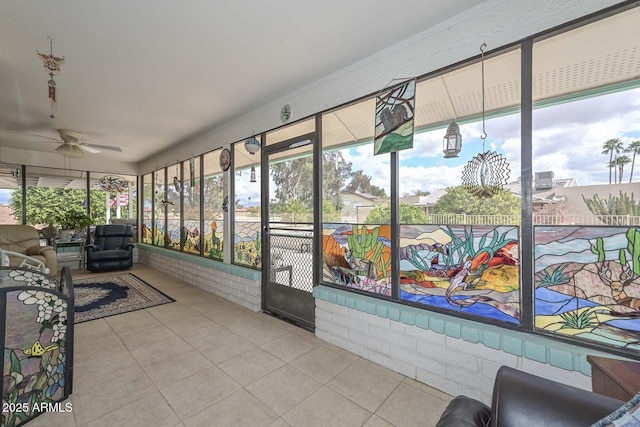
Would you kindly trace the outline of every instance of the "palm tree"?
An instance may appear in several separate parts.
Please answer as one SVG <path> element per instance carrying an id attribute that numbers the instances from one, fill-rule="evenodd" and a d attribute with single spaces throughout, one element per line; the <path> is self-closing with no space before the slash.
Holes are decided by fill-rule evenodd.
<path id="1" fill-rule="evenodd" d="M 613 160 L 607 163 L 607 166 L 610 170 L 610 176 L 611 174 L 611 170 L 614 170 L 616 174 L 613 178 L 613 181 L 616 182 L 617 180 L 617 159 L 615 160 Z M 611 183 L 611 176 L 610 178 L 610 185 Z"/>
<path id="2" fill-rule="evenodd" d="M 630 183 L 632 182 L 634 168 L 635 160 L 637 154 L 640 153 L 640 140 L 636 140 L 629 143 L 629 144 L 624 151 L 627 152 L 632 152 L 633 154 L 632 162 L 631 167 L 629 184 Z"/>
<path id="3" fill-rule="evenodd" d="M 623 175 L 624 165 L 631 163 L 631 157 L 630 159 L 628 155 L 624 155 L 617 157 L 616 161 L 618 168 L 619 174 L 618 181 L 621 185 Z"/>
<path id="4" fill-rule="evenodd" d="M 610 160 L 608 164 L 609 168 L 609 184 L 613 183 L 612 182 L 612 169 L 616 164 L 613 160 L 614 151 L 616 154 L 620 153 L 623 148 L 622 142 L 617 138 L 607 140 L 602 147 L 603 149 L 602 154 L 610 154 Z"/>

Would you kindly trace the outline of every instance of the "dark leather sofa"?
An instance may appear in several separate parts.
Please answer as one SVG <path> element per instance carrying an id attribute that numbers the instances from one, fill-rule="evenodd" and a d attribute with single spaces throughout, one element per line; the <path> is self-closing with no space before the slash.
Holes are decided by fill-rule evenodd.
<path id="1" fill-rule="evenodd" d="M 573 427 L 588 427 L 617 409 L 625 403 L 621 401 L 530 374 L 503 365 L 498 371 L 494 385 L 491 408 L 480 401 L 464 396 L 459 396 L 453 399 L 443 413 L 436 427 Z"/>
<path id="2" fill-rule="evenodd" d="M 98 272 L 114 270 L 121 270 L 131 268 L 133 260 L 133 230 L 131 225 L 98 225 L 95 229 L 95 237 L 93 243 L 85 247 L 86 251 L 86 264 L 87 270 L 94 272 Z"/>

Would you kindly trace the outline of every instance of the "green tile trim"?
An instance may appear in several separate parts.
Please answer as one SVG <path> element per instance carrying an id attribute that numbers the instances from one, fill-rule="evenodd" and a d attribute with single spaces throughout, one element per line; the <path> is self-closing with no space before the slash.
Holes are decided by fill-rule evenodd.
<path id="1" fill-rule="evenodd" d="M 512 336 L 501 336 L 502 340 L 502 348 L 497 348 L 505 351 L 506 352 L 518 356 L 524 356 L 523 344 L 523 340 L 521 338 Z"/>
<path id="2" fill-rule="evenodd" d="M 525 341 L 525 356 L 529 359 L 544 363 L 550 362 L 547 353 L 547 347 L 546 345 L 529 341 Z M 573 368 L 573 360 L 571 360 L 571 368 Z"/>
<path id="3" fill-rule="evenodd" d="M 136 245 L 139 251 L 146 251 L 163 255 L 175 259 L 196 265 L 200 265 L 212 269 L 224 272 L 236 276 L 255 281 L 261 281 L 261 271 L 257 271 L 252 269 L 233 264 L 226 264 L 221 261 L 209 258 L 158 247 L 146 244 L 137 243 Z"/>
<path id="4" fill-rule="evenodd" d="M 482 332 L 483 344 L 491 348 L 501 350 L 501 335 L 499 332 L 484 330 Z"/>
<path id="5" fill-rule="evenodd" d="M 444 326 L 444 332 L 447 336 L 455 338 L 461 338 L 461 325 L 454 322 L 446 322 Z"/>
<path id="6" fill-rule="evenodd" d="M 321 285 L 314 288 L 313 296 L 317 299 L 341 306 L 345 306 L 366 313 L 411 325 L 472 343 L 481 343 L 487 347 L 547 364 L 569 371 L 577 371 L 587 376 L 591 376 L 591 368 L 586 359 L 587 355 L 592 354 L 606 356 L 607 353 L 568 344 L 546 337 L 484 324 L 439 313 L 432 312 L 393 302 L 330 287 Z"/>
<path id="7" fill-rule="evenodd" d="M 467 326 L 462 326 L 461 331 L 461 336 L 464 341 L 475 343 L 479 342 L 480 338 L 480 330 L 476 328 L 474 328 Z"/>

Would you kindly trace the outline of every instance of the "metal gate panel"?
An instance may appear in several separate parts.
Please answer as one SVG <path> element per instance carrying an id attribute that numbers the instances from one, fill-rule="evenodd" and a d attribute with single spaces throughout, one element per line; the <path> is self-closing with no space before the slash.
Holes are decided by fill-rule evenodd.
<path id="1" fill-rule="evenodd" d="M 307 328 L 313 328 L 315 317 L 315 301 L 312 294 L 313 288 L 313 232 L 308 225 L 277 223 L 272 223 L 269 228 L 269 237 L 270 259 L 267 289 L 266 310 L 278 314 L 298 323 Z"/>

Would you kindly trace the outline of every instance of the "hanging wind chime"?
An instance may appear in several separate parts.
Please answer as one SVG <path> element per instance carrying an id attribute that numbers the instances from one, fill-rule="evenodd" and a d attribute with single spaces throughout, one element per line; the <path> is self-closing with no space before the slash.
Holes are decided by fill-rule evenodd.
<path id="1" fill-rule="evenodd" d="M 498 193 L 507 183 L 509 176 L 509 166 L 505 158 L 495 151 L 485 151 L 485 143 L 487 135 L 485 128 L 485 92 L 484 69 L 484 49 L 487 45 L 483 43 L 480 48 L 481 54 L 482 82 L 482 133 L 481 137 L 483 146 L 483 152 L 471 159 L 464 168 L 462 172 L 462 182 L 464 187 L 473 195 L 480 197 L 492 197 Z"/>
<path id="2" fill-rule="evenodd" d="M 178 178 L 179 172 L 179 167 L 177 162 L 176 166 L 176 170 L 175 175 L 173 179 L 173 184 L 176 191 L 176 192 L 180 193 L 182 190 L 182 185 L 180 179 Z"/>
<path id="3" fill-rule="evenodd" d="M 47 38 L 50 42 L 50 54 L 44 54 L 36 51 L 38 55 L 42 60 L 45 68 L 49 74 L 48 89 L 48 94 L 51 104 L 51 111 L 50 118 L 55 118 L 54 112 L 54 108 L 56 100 L 56 83 L 53 78 L 55 74 L 59 74 L 60 70 L 60 65 L 64 62 L 65 58 L 63 57 L 57 57 L 53 55 L 53 50 L 52 48 L 53 40 L 51 36 L 47 36 Z"/>

